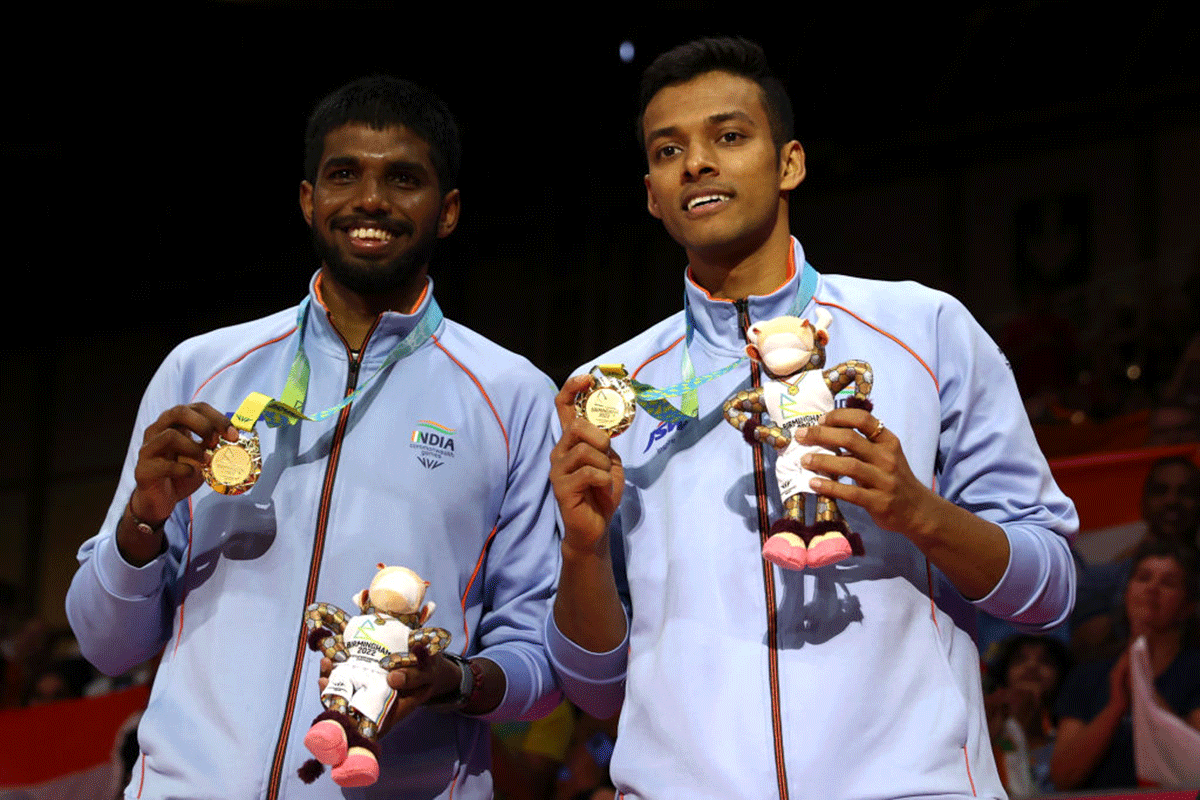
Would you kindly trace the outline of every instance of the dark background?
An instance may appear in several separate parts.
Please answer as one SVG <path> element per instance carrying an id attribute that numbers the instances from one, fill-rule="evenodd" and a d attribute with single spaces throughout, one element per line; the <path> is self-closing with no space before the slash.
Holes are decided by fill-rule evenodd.
<path id="1" fill-rule="evenodd" d="M 18 295 L 38 301 L 37 316 L 68 314 L 75 330 L 120 330 L 147 325 L 177 327 L 181 336 L 295 303 L 314 264 L 296 203 L 304 119 L 317 96 L 363 72 L 386 71 L 412 78 L 441 92 L 461 120 L 465 143 L 463 225 L 434 261 L 440 301 L 448 314 L 483 329 L 491 326 L 455 302 L 478 263 L 504 265 L 505 296 L 496 298 L 498 314 L 527 311 L 514 301 L 528 284 L 570 271 L 603 251 L 611 261 L 629 261 L 624 245 L 663 247 L 667 312 L 678 306 L 678 275 L 683 259 L 644 211 L 643 161 L 631 134 L 638 74 L 656 53 L 701 34 L 737 33 L 759 40 L 790 89 L 797 109 L 797 134 L 808 153 L 809 177 L 799 191 L 804 199 L 1080 143 L 1137 134 L 1197 117 L 1199 43 L 1185 3 L 1142 3 L 1107 15 L 1086 2 L 962 3 L 933 15 L 908 5 L 798 4 L 787 13 L 756 11 L 754 4 L 652 3 L 630 13 L 606 4 L 559 7 L 552 16 L 524 12 L 471 14 L 455 3 L 415 12 L 398 4 L 312 3 L 200 3 L 150 9 L 149 19 L 77 18 L 46 5 L 23 31 L 37 42 L 31 58 L 10 54 L 10 111 L 5 149 L 21 190 L 9 218 L 15 234 L 32 211 L 32 231 L 17 248 Z M 795 226 L 818 268 L 843 272 L 836 259 L 864 237 L 898 237 L 901 230 L 869 230 L 833 239 L 797 220 Z M 620 63 L 616 51 L 624 39 L 637 46 L 633 64 Z M 613 344 L 641 327 L 642 319 L 602 342 Z M 109 293 L 122 299 L 119 310 L 104 302 Z"/>
<path id="2" fill-rule="evenodd" d="M 660 51 L 700 35 L 737 34 L 758 40 L 791 91 L 809 173 L 793 200 L 793 228 L 818 270 L 887 278 L 913 277 L 957 294 L 993 331 L 1042 287 L 1023 266 L 1021 246 L 1006 232 L 999 253 L 987 234 L 992 221 L 1017 231 L 1049 201 L 1061 208 L 1076 241 L 1066 280 L 1081 290 L 1059 310 L 1083 324 L 1095 308 L 1079 298 L 1111 293 L 1113 269 L 1135 291 L 1167 263 L 1194 272 L 1197 255 L 1196 132 L 1200 117 L 1200 46 L 1188 3 L 1150 2 L 1104 12 L 1095 4 L 1030 0 L 1010 3 L 960 3 L 935 13 L 911 5 L 799 4 L 771 13 L 754 4 L 694 3 L 563 5 L 539 15 L 516 5 L 473 14 L 459 4 L 271 3 L 161 4 L 135 17 L 119 10 L 26 5 L 10 16 L 3 147 L 10 189 L 2 400 L 11 422 L 10 456 L 0 462 L 0 540 L 13 556 L 0 575 L 33 591 L 46 615 L 56 617 L 77 544 L 95 531 L 116 483 L 140 391 L 169 348 L 189 335 L 277 310 L 299 301 L 316 266 L 297 204 L 304 120 L 317 97 L 363 72 L 391 72 L 435 88 L 458 114 L 464 137 L 463 221 L 433 259 L 438 298 L 447 315 L 530 357 L 557 382 L 589 358 L 680 308 L 683 255 L 645 210 L 644 160 L 632 137 L 639 72 Z M 632 64 L 619 61 L 617 47 L 627 39 L 637 48 Z M 1065 160 L 1075 164 L 1069 178 L 1040 172 Z"/>

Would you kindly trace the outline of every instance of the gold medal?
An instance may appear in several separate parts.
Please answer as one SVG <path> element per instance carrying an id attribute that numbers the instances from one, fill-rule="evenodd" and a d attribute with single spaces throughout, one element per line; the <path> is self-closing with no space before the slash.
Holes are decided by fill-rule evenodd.
<path id="1" fill-rule="evenodd" d="M 575 401 L 576 413 L 612 436 L 616 436 L 627 429 L 634 419 L 636 408 L 636 394 L 622 365 L 597 365 L 590 373 L 593 379 L 591 388 L 578 394 Z"/>
<path id="2" fill-rule="evenodd" d="M 253 430 L 249 431 L 239 430 L 239 441 L 233 442 L 221 438 L 215 447 L 206 452 L 212 457 L 203 470 L 205 481 L 217 492 L 229 495 L 238 495 L 247 492 L 255 483 L 261 473 L 262 459 L 258 436 Z"/>

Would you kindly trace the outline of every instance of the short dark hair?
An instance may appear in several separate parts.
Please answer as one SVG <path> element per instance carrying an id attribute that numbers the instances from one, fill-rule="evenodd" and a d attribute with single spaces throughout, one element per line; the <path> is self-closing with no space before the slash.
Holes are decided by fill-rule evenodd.
<path id="1" fill-rule="evenodd" d="M 640 106 L 636 124 L 636 131 L 639 147 L 645 147 L 642 123 L 646 108 L 656 94 L 664 88 L 686 82 L 700 75 L 714 71 L 723 71 L 751 80 L 760 86 L 774 144 L 777 150 L 794 138 L 794 121 L 792 105 L 782 81 L 771 70 L 763 50 L 758 44 L 740 37 L 701 38 L 681 45 L 658 56 L 644 71 L 640 86 Z"/>
<path id="2" fill-rule="evenodd" d="M 1135 548 L 1131 558 L 1129 575 L 1131 580 L 1141 562 L 1152 557 L 1170 558 L 1176 561 L 1184 573 L 1186 597 L 1188 601 L 1197 601 L 1200 597 L 1200 553 L 1191 545 L 1171 540 L 1147 537 Z"/>
<path id="3" fill-rule="evenodd" d="M 1192 485 L 1193 490 L 1200 492 L 1200 467 L 1187 455 L 1179 454 L 1160 458 L 1152 462 L 1148 470 L 1144 490 L 1149 487 L 1151 476 L 1161 468 L 1178 465 L 1184 467 L 1188 472 L 1189 476 L 1188 480 Z"/>
<path id="4" fill-rule="evenodd" d="M 1034 645 L 1041 646 L 1057 670 L 1057 678 L 1051 693 L 1051 701 L 1057 693 L 1073 664 L 1070 651 L 1064 643 L 1052 637 L 1029 634 L 1015 634 L 1002 642 L 989 670 L 998 686 L 1007 686 L 1007 675 L 1009 667 L 1021 648 L 1026 645 Z"/>
<path id="5" fill-rule="evenodd" d="M 461 160 L 461 145 L 458 127 L 447 105 L 434 93 L 409 81 L 389 75 L 372 75 L 357 79 L 335 90 L 320 100 L 313 109 L 306 126 L 304 172 L 305 178 L 311 183 L 315 183 L 326 137 L 331 131 L 350 123 L 361 123 L 377 130 L 400 124 L 421 137 L 429 146 L 430 156 L 442 195 L 456 188 Z"/>

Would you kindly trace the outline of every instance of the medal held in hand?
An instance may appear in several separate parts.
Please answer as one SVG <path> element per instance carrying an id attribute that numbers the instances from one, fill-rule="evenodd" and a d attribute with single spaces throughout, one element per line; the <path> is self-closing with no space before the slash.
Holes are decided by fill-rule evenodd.
<path id="1" fill-rule="evenodd" d="M 232 442 L 220 437 L 216 446 L 208 450 L 209 462 L 203 467 L 203 477 L 214 491 L 229 495 L 239 495 L 251 490 L 261 473 L 262 457 L 258 436 L 253 427 L 272 401 L 271 397 L 256 392 L 250 394 L 231 418 L 231 423 L 239 432 L 239 440 Z"/>
<path id="2" fill-rule="evenodd" d="M 239 431 L 239 441 L 231 442 L 222 438 L 215 447 L 207 451 L 211 458 L 202 472 L 206 481 L 216 492 L 231 495 L 243 494 L 253 486 L 261 473 L 262 459 L 258 436 L 255 431 Z"/>
<path id="3" fill-rule="evenodd" d="M 623 365 L 606 364 L 595 366 L 591 371 L 593 382 L 590 388 L 576 396 L 575 404 L 578 415 L 605 431 L 611 436 L 616 436 L 628 428 L 635 416 L 637 401 L 636 394 Z"/>

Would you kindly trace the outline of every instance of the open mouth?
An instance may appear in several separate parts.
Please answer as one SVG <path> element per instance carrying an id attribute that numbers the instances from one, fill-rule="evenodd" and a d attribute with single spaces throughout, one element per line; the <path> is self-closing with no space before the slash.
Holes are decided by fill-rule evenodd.
<path id="1" fill-rule="evenodd" d="M 377 242 L 385 244 L 389 242 L 393 239 L 393 232 L 375 227 L 353 227 L 346 230 L 350 239 L 366 242 Z"/>
<path id="2" fill-rule="evenodd" d="M 730 195 L 722 193 L 710 193 L 697 196 L 690 199 L 686 200 L 683 207 L 685 211 L 693 211 L 725 202 L 730 199 Z"/>

